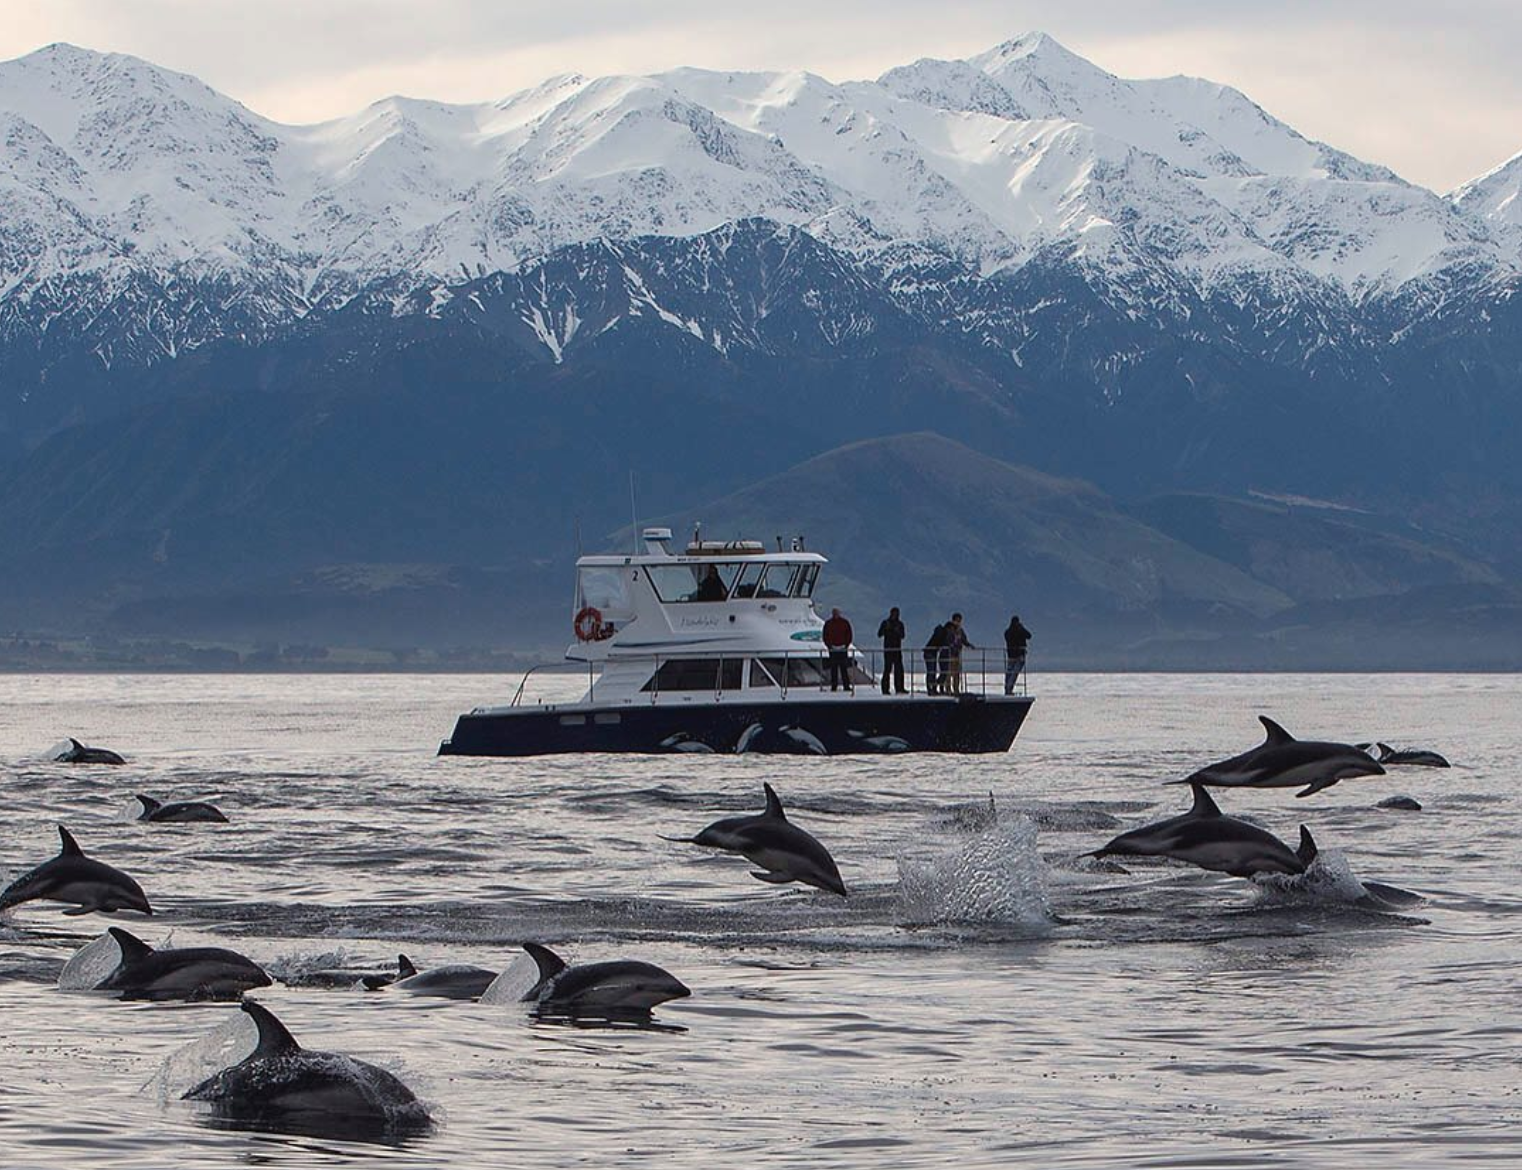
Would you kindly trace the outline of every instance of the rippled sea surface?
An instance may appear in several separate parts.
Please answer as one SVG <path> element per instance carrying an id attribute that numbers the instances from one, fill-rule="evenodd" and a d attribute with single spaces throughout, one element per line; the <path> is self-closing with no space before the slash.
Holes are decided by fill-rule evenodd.
<path id="1" fill-rule="evenodd" d="M 0 676 L 0 884 L 56 853 L 59 821 L 94 855 L 136 876 L 160 914 L 65 917 L 56 903 L 30 903 L 0 916 L 0 1166 L 16 1167 L 632 1165 L 1334 1167 L 1522 1164 L 1522 757 L 1522 680 L 1509 676 L 1037 676 L 1033 714 L 1009 756 L 435 758 L 457 712 L 512 695 L 514 677 L 394 676 Z M 230 1005 L 133 1004 L 55 986 L 65 960 L 115 920 L 152 942 L 233 946 L 286 980 L 258 994 L 306 1046 L 349 1053 L 394 1071 L 428 1102 L 441 1122 L 432 1134 L 384 1144 L 216 1128 L 179 1097 L 169 1057 L 239 1015 Z M 1442 750 L 1456 765 L 1344 782 L 1302 801 L 1289 790 L 1217 793 L 1225 811 L 1254 819 L 1292 843 L 1303 820 L 1325 851 L 1323 880 L 1272 889 L 1167 863 L 1130 863 L 1115 873 L 1078 858 L 1121 830 L 1186 809 L 1188 790 L 1160 784 L 1258 742 L 1261 711 L 1304 738 L 1372 739 Z M 421 969 L 456 962 L 505 969 L 522 939 L 546 941 L 571 959 L 644 958 L 675 972 L 695 994 L 656 1010 L 659 1031 L 534 1023 L 522 1009 L 354 990 L 352 980 L 407 953 Z M 760 805 L 763 780 L 836 856 L 851 897 L 759 884 L 744 861 L 661 840 Z M 150 826 L 122 819 L 133 792 L 217 802 L 230 825 Z M 69 735 L 121 751 L 125 768 L 45 763 L 47 749 Z M 1357 878 L 1420 891 L 1426 901 L 1397 915 L 1352 905 Z M 1420 813 L 1375 808 L 1395 793 L 1417 798 Z"/>

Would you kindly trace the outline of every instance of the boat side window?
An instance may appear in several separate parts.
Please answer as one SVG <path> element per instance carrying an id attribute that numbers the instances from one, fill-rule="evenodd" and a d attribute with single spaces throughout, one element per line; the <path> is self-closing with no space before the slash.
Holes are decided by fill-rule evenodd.
<path id="1" fill-rule="evenodd" d="M 756 596 L 766 598 L 778 598 L 792 595 L 797 572 L 800 566 L 787 563 L 773 563 L 767 567 L 764 577 L 756 591 Z"/>
<path id="2" fill-rule="evenodd" d="M 793 584 L 792 596 L 802 598 L 808 598 L 812 596 L 820 567 L 816 564 L 806 564 L 801 566 Z"/>
<path id="3" fill-rule="evenodd" d="M 671 659 L 662 663 L 654 676 L 641 688 L 643 692 L 664 691 L 713 691 L 717 689 L 720 676 L 720 660 L 713 658 L 703 659 Z"/>
<path id="4" fill-rule="evenodd" d="M 766 566 L 759 562 L 752 562 L 744 565 L 736 585 L 733 591 L 733 596 L 737 598 L 756 596 L 761 576 Z"/>
<path id="5" fill-rule="evenodd" d="M 825 686 L 825 670 L 822 659 L 811 659 L 811 657 L 801 657 L 794 659 L 760 659 L 774 679 L 787 679 L 787 686 Z"/>
<path id="6" fill-rule="evenodd" d="M 719 682 L 719 689 L 727 691 L 739 691 L 742 686 L 744 659 L 736 658 L 725 658 L 720 661 Z"/>
<path id="7" fill-rule="evenodd" d="M 775 687 L 777 684 L 773 673 L 768 669 L 768 665 L 775 667 L 780 665 L 777 660 L 769 660 L 765 662 L 754 658 L 750 662 L 749 683 L 751 689 Z"/>
<path id="8" fill-rule="evenodd" d="M 645 570 L 659 599 L 664 603 L 724 601 L 741 565 L 735 562 L 708 562 L 688 565 L 647 565 Z"/>

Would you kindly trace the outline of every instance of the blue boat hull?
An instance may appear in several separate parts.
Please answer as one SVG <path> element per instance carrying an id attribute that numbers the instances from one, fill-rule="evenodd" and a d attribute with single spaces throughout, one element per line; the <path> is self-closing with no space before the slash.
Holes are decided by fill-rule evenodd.
<path id="1" fill-rule="evenodd" d="M 439 755 L 520 756 L 591 752 L 660 753 L 892 754 L 910 751 L 993 753 L 1008 751 L 1034 700 L 1028 696 L 968 696 L 952 697 L 865 698 L 842 701 L 791 699 L 784 701 L 633 705 L 605 709 L 523 708 L 476 712 L 460 716 L 450 739 L 440 744 Z"/>

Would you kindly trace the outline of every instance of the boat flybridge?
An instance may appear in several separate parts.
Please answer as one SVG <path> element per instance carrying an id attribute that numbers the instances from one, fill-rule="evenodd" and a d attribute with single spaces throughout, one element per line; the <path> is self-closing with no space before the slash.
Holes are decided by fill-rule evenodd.
<path id="1" fill-rule="evenodd" d="M 977 652 L 964 650 L 955 693 L 927 693 L 917 668 L 920 652 L 904 649 L 909 685 L 906 693 L 889 695 L 877 690 L 877 651 L 850 651 L 850 689 L 830 690 L 821 620 L 812 600 L 826 559 L 796 539 L 771 551 L 756 541 L 703 541 L 698 531 L 683 553 L 672 553 L 670 528 L 645 528 L 643 553 L 579 557 L 572 642 L 564 657 L 587 665 L 589 684 L 575 702 L 525 703 L 523 683 L 508 706 L 478 708 L 460 717 L 441 755 L 514 756 L 583 752 L 781 752 L 825 755 L 901 751 L 1006 752 L 1033 702 L 1021 681 L 1016 694 L 1006 694 L 1003 660 L 985 665 Z"/>

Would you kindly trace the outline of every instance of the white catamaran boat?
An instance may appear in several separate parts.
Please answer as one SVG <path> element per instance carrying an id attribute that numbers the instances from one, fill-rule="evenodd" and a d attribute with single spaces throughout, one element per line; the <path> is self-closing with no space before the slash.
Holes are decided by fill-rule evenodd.
<path id="1" fill-rule="evenodd" d="M 1032 703 L 1021 678 L 1015 694 L 1006 694 L 1003 657 L 985 665 L 980 652 L 964 650 L 957 675 L 962 693 L 926 693 L 917 669 L 920 651 L 903 649 L 911 687 L 906 695 L 878 691 L 873 652 L 851 651 L 851 689 L 829 690 L 822 622 L 811 601 L 826 557 L 804 549 L 801 538 L 774 552 L 755 541 L 712 542 L 694 538 L 682 555 L 671 552 L 671 530 L 646 528 L 643 554 L 583 556 L 579 558 L 573 641 L 565 659 L 587 664 L 590 680 L 586 693 L 573 703 L 523 703 L 523 684 L 508 706 L 478 708 L 460 717 L 441 755 L 514 756 L 583 752 L 778 752 L 824 755 L 902 751 L 1003 752 L 1009 749 Z"/>

